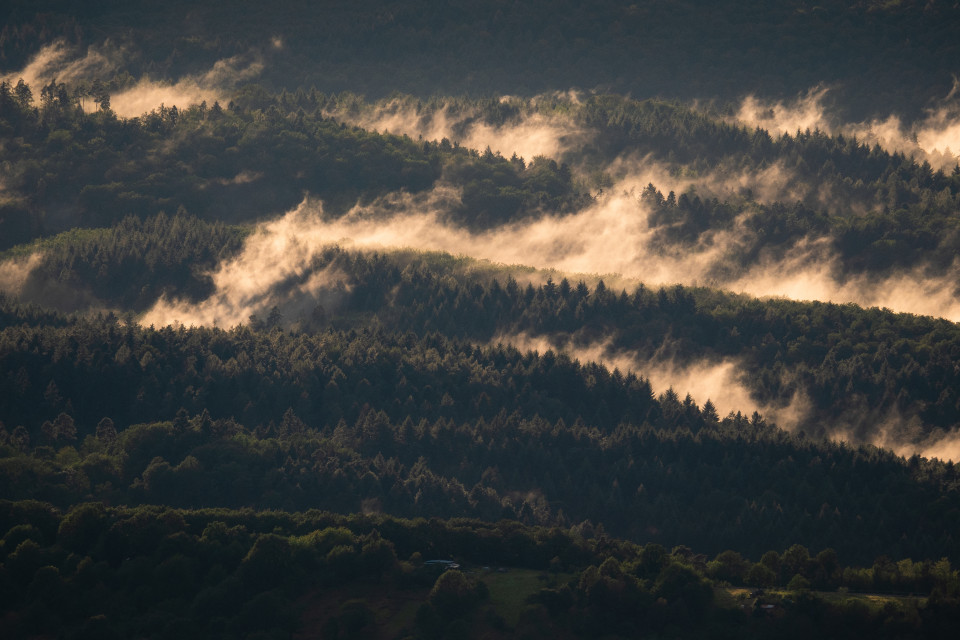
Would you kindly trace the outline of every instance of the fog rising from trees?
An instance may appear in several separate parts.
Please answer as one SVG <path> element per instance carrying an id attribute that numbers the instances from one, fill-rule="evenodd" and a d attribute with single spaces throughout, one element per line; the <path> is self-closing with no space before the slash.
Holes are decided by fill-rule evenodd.
<path id="1" fill-rule="evenodd" d="M 528 0 L 252 2 L 9 0 L 0 9 L 0 638 L 449 638 L 943 638 L 960 629 L 960 78 L 960 3 L 931 0 L 737 0 Z"/>

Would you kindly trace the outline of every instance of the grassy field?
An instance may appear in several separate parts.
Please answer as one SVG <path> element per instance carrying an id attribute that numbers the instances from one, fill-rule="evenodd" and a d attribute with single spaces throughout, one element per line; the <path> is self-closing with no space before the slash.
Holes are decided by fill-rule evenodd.
<path id="1" fill-rule="evenodd" d="M 511 628 L 515 625 L 528 597 L 537 593 L 540 589 L 560 586 L 571 580 L 572 574 L 554 574 L 546 572 L 521 569 L 510 569 L 505 572 L 491 571 L 485 571 L 477 572 L 476 576 L 488 585 L 490 593 L 490 599 L 489 603 Z"/>
<path id="2" fill-rule="evenodd" d="M 813 594 L 824 601 L 832 603 L 857 602 L 877 611 L 889 603 L 900 606 L 907 605 L 914 606 L 923 604 L 927 598 L 918 596 L 890 594 L 864 593 L 856 593 L 840 591 L 819 591 L 813 590 Z M 735 608 L 745 604 L 751 609 L 758 599 L 749 595 L 755 591 L 751 588 L 729 587 L 716 587 L 714 591 L 717 604 L 724 607 Z M 766 589 L 761 601 L 774 601 L 791 598 L 794 594 L 790 591 L 783 589 Z"/>

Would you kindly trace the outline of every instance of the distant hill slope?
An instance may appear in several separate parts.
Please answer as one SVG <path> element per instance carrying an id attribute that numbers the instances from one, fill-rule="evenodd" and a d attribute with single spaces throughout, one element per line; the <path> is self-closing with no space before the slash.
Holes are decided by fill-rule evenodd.
<path id="1" fill-rule="evenodd" d="M 199 4 L 184 1 L 75 3 L 61 0 L 7 2 L 0 39 L 0 62 L 7 71 L 22 66 L 41 46 L 60 36 L 84 47 L 107 39 L 130 46 L 129 72 L 175 77 L 200 70 L 221 58 L 257 51 L 269 65 L 268 81 L 275 87 L 315 86 L 326 91 L 352 90 L 376 96 L 398 90 L 420 94 L 493 93 L 530 94 L 573 87 L 600 87 L 637 96 L 735 99 L 752 92 L 773 96 L 791 96 L 822 83 L 838 87 L 843 103 L 858 119 L 876 114 L 877 109 L 915 115 L 932 100 L 948 94 L 960 55 L 955 35 L 960 13 L 955 3 L 906 0 L 891 2 L 842 0 L 771 2 L 580 0 L 471 1 L 439 5 L 425 0 L 325 2 L 289 1 L 274 5 L 236 1 Z"/>
<path id="2" fill-rule="evenodd" d="M 646 379 L 552 353 L 536 355 L 501 346 L 483 348 L 441 336 L 354 329 L 300 335 L 279 330 L 147 329 L 117 324 L 115 319 L 72 321 L 58 327 L 42 314 L 7 306 L 0 335 L 0 416 L 0 493 L 11 499 L 39 499 L 65 506 L 86 500 L 130 504 L 386 513 L 400 516 L 506 518 L 544 526 L 603 525 L 611 534 L 668 545 L 688 544 L 711 554 L 729 548 L 752 556 L 799 542 L 817 548 L 832 547 L 850 561 L 867 563 L 880 555 L 959 559 L 960 548 L 952 533 L 960 516 L 960 481 L 955 465 L 787 433 L 768 424 L 758 415 L 719 415 L 711 402 L 699 404 L 670 390 L 655 396 Z"/>

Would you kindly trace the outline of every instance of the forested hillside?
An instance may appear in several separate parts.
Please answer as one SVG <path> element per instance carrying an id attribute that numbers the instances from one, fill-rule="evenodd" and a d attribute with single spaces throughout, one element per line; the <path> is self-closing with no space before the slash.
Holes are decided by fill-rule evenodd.
<path id="1" fill-rule="evenodd" d="M 491 2 L 220 2 L 16 2 L 0 12 L 0 636 L 31 638 L 579 638 L 584 637 L 947 638 L 960 620 L 960 328 L 960 105 L 956 5 L 945 2 Z"/>
<path id="2" fill-rule="evenodd" d="M 140 118 L 120 119 L 108 108 L 89 115 L 77 107 L 69 89 L 62 82 L 35 88 L 19 83 L 0 85 L 0 117 L 8 140 L 4 147 L 6 201 L 3 205 L 0 227 L 3 248 L 73 227 L 109 227 L 130 214 L 142 216 L 164 211 L 172 214 L 182 208 L 214 221 L 247 222 L 291 209 L 306 192 L 323 198 L 334 211 L 393 191 L 420 192 L 441 181 L 465 188 L 461 204 L 450 213 L 461 225 L 484 226 L 513 219 L 535 207 L 551 211 L 566 211 L 587 197 L 574 191 L 569 170 L 548 159 L 514 162 L 445 143 L 423 142 L 361 130 L 324 117 L 320 111 L 327 100 L 321 93 L 272 96 L 253 86 L 239 96 L 226 112 L 219 103 L 194 105 L 181 110 L 174 105 L 154 110 Z"/>
<path id="3" fill-rule="evenodd" d="M 787 435 L 757 415 L 720 417 L 709 402 L 702 407 L 670 390 L 656 398 L 644 378 L 546 353 L 542 357 L 502 347 L 482 349 L 440 336 L 357 331 L 291 335 L 279 330 L 143 330 L 101 320 L 48 329 L 16 324 L 3 332 L 8 405 L 3 413 L 14 423 L 37 424 L 3 431 L 9 457 L 3 469 L 4 495 L 68 505 L 87 496 L 123 504 L 134 503 L 352 511 L 369 509 L 410 516 L 513 518 L 544 525 L 602 522 L 612 534 L 674 545 L 686 542 L 709 554 L 732 548 L 752 555 L 799 540 L 836 549 L 849 559 L 867 563 L 882 552 L 921 557 L 957 553 L 950 532 L 960 516 L 956 500 L 958 480 L 953 466 L 911 458 L 907 463 L 887 453 Z M 8 308 L 29 323 L 32 312 Z"/>
<path id="4" fill-rule="evenodd" d="M 699 288 L 680 287 L 611 289 L 601 279 L 594 286 L 534 273 L 544 284 L 522 284 L 514 278 L 532 274 L 431 254 L 350 252 L 332 245 L 252 298 L 240 297 L 208 273 L 217 257 L 237 252 L 240 233 L 183 216 L 160 216 L 141 221 L 129 217 L 111 231 L 58 236 L 41 244 L 41 256 L 21 285 L 22 296 L 51 304 L 81 301 L 83 308 L 149 310 L 144 322 L 191 321 L 191 306 L 227 317 L 246 301 L 243 323 L 259 329 L 292 328 L 307 335 L 319 330 L 368 328 L 388 332 L 437 333 L 481 345 L 513 341 L 525 347 L 533 336 L 544 336 L 539 348 L 604 359 L 636 369 L 668 361 L 679 367 L 702 368 L 727 362 L 737 364 L 732 382 L 749 390 L 751 405 L 732 409 L 764 408 L 788 422 L 782 425 L 818 438 L 841 432 L 856 442 L 871 442 L 882 423 L 889 442 L 920 446 L 955 437 L 954 427 L 960 420 L 955 362 L 960 356 L 960 336 L 953 322 L 855 306 L 756 299 Z M 48 418 L 38 404 L 49 373 L 32 372 L 34 396 L 21 395 L 25 412 L 8 419 L 38 423 Z M 611 427 L 625 416 L 613 411 L 602 425 Z M 696 397 L 698 404 L 724 397 Z M 223 407 L 235 416 L 242 406 Z M 179 406 L 166 405 L 167 419 Z M 711 394 L 731 393 L 730 389 L 714 388 Z M 182 405 L 198 412 L 204 406 Z M 175 305 L 162 301 L 175 296 Z"/>

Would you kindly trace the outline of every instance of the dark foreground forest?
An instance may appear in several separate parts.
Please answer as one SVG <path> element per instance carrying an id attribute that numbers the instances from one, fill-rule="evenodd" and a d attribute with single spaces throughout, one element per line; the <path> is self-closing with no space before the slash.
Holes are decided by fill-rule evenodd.
<path id="1" fill-rule="evenodd" d="M 632 3 L 346 3 L 70 3 L 8 2 L 0 38 L 0 636 L 15 638 L 944 638 L 960 623 L 960 292 L 960 167 L 957 163 L 956 7 L 942 2 Z"/>

